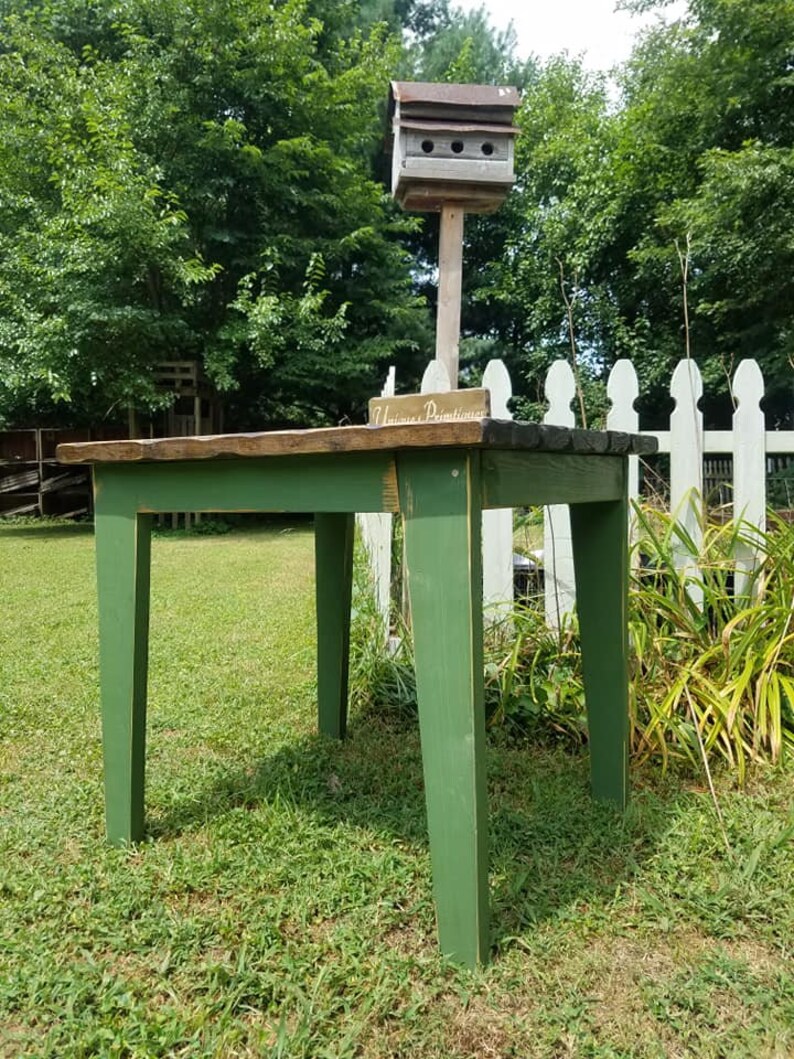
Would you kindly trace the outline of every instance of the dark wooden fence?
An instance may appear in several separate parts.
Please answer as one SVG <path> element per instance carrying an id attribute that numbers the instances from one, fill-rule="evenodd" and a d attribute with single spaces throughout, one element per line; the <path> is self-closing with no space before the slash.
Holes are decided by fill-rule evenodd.
<path id="1" fill-rule="evenodd" d="M 0 431 L 0 517 L 27 515 L 71 517 L 88 514 L 92 508 L 90 477 L 86 469 L 60 466 L 54 456 L 58 443 L 93 440 L 108 440 L 125 436 L 125 429 L 104 427 L 97 429 L 27 429 Z"/>

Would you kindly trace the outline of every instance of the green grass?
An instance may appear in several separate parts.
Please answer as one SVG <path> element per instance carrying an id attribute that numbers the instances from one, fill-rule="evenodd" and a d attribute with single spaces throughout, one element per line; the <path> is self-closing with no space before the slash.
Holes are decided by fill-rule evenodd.
<path id="1" fill-rule="evenodd" d="M 150 840 L 131 851 L 108 849 L 103 834 L 92 535 L 83 527 L 0 528 L 2 584 L 0 717 L 0 1057 L 186 1056 L 253 1057 L 604 1057 L 785 1057 L 794 1053 L 794 774 L 783 770 L 751 771 L 744 793 L 716 779 L 733 855 L 726 853 L 707 791 L 671 771 L 663 780 L 649 766 L 634 773 L 632 806 L 622 818 L 588 800 L 586 756 L 510 740 L 505 731 L 492 733 L 489 746 L 494 963 L 474 975 L 449 965 L 436 954 L 418 736 L 411 718 L 375 710 L 353 715 L 349 740 L 341 746 L 315 737 L 311 531 L 301 525 L 236 531 L 224 537 L 157 536 L 153 550 L 152 652 L 147 797 Z"/>

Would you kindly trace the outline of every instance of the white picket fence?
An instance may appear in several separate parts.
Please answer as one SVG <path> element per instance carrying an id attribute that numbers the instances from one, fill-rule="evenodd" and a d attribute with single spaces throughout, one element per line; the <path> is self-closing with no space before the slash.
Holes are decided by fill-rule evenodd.
<path id="1" fill-rule="evenodd" d="M 640 392 L 634 365 L 628 360 L 618 360 L 610 373 L 606 390 L 611 404 L 606 428 L 657 437 L 660 452 L 670 455 L 670 509 L 696 543 L 700 542 L 702 529 L 694 497 L 702 495 L 704 455 L 720 454 L 733 456 L 733 515 L 764 532 L 766 525 L 766 457 L 794 454 L 794 431 L 767 431 L 760 403 L 764 393 L 764 380 L 756 361 L 743 359 L 732 378 L 734 412 L 731 431 L 704 430 L 702 413 L 697 405 L 704 392 L 700 371 L 693 361 L 681 360 L 673 373 L 669 391 L 675 403 L 668 432 L 639 430 L 639 416 L 634 406 Z M 545 612 L 549 624 L 556 627 L 576 604 L 569 513 L 565 504 L 545 508 L 544 525 Z M 485 615 L 488 620 L 500 620 L 509 612 L 513 602 L 513 511 L 501 510 L 483 512 L 483 568 Z M 358 518 L 372 566 L 378 602 L 388 636 L 392 516 L 364 515 Z M 572 407 L 577 391 L 569 362 L 560 360 L 551 365 L 544 384 L 548 408 L 543 422 L 572 427 L 576 425 Z M 481 384 L 490 390 L 493 418 L 512 418 L 507 406 L 513 391 L 504 363 L 494 359 L 488 364 Z M 431 360 L 423 378 L 421 393 L 438 392 L 451 388 L 443 366 Z M 755 561 L 754 549 L 746 543 L 737 557 L 737 588 L 740 592 Z M 639 457 L 629 457 L 629 495 L 631 500 L 639 498 Z M 382 395 L 394 394 L 395 376 L 391 369 Z M 679 563 L 684 569 L 692 558 L 682 549 Z M 691 595 L 698 600 L 696 585 Z"/>

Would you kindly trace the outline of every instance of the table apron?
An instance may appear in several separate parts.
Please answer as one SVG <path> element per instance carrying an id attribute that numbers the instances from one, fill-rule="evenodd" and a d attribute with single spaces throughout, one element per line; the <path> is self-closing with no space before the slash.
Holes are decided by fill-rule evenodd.
<path id="1" fill-rule="evenodd" d="M 538 505 L 586 503 L 618 500 L 624 496 L 626 487 L 626 457 L 609 455 L 509 451 L 511 450 L 483 450 L 481 456 L 482 503 L 483 508 L 516 507 Z"/>
<path id="2" fill-rule="evenodd" d="M 159 513 L 179 511 L 222 512 L 395 512 L 400 508 L 394 454 L 388 451 L 236 460 L 221 460 L 159 463 L 94 464 L 95 503 L 97 512 L 134 510 L 141 513 Z"/>
<path id="3" fill-rule="evenodd" d="M 178 511 L 233 512 L 399 512 L 398 480 L 401 454 L 385 451 L 223 460 L 109 464 L 93 465 L 96 511 L 119 510 L 158 513 Z M 624 496 L 626 458 L 612 455 L 525 452 L 510 450 L 468 450 L 470 456 L 481 461 L 481 507 L 490 508 L 611 501 Z"/>

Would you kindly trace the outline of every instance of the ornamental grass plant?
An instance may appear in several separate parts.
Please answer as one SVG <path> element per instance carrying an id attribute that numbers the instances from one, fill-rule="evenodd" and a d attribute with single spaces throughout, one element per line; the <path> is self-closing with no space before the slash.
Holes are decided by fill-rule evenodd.
<path id="1" fill-rule="evenodd" d="M 677 521 L 650 509 L 637 509 L 640 564 L 633 574 L 629 613 L 632 670 L 631 693 L 632 749 L 639 758 L 658 757 L 665 763 L 672 754 L 697 765 L 703 752 L 710 758 L 722 759 L 742 784 L 749 761 L 779 762 L 784 752 L 794 746 L 794 527 L 773 514 L 766 534 L 739 521 L 707 526 L 699 549 Z M 745 585 L 737 583 L 734 555 L 741 552 L 756 551 L 759 563 Z M 683 573 L 676 565 L 676 556 L 692 560 Z"/>
<path id="2" fill-rule="evenodd" d="M 658 761 L 665 769 L 673 760 L 697 772 L 706 764 L 722 762 L 741 786 L 750 762 L 778 763 L 794 742 L 794 526 L 771 513 L 767 533 L 731 520 L 707 525 L 700 546 L 674 518 L 650 507 L 638 507 L 629 599 L 630 679 L 630 750 L 635 761 Z M 576 615 L 566 618 L 558 630 L 546 626 L 541 599 L 530 599 L 516 607 L 510 619 L 510 633 L 493 628 L 486 638 L 485 675 L 487 721 L 491 727 L 504 725 L 539 739 L 584 745 L 588 735 Z M 377 615 L 360 583 L 354 637 L 352 684 L 355 698 L 401 709 L 415 706 L 410 637 L 404 628 L 396 656 L 388 657 L 376 645 Z M 757 556 L 757 566 L 740 592 L 735 590 L 735 554 L 753 550 Z"/>

